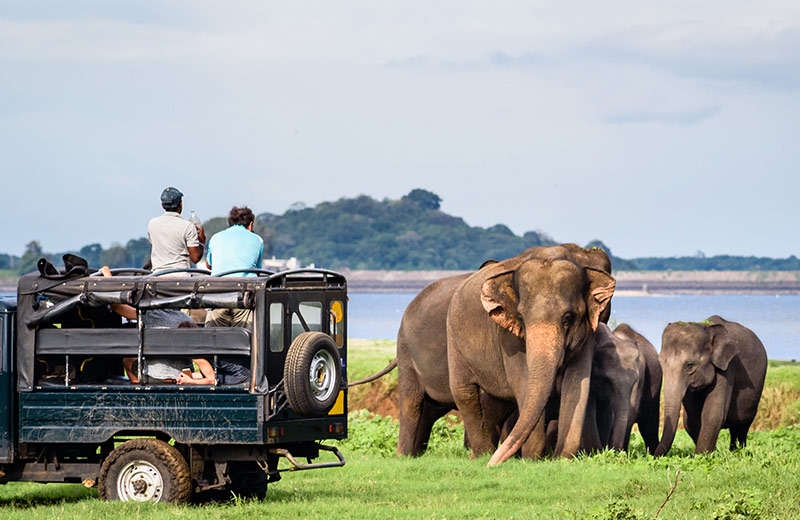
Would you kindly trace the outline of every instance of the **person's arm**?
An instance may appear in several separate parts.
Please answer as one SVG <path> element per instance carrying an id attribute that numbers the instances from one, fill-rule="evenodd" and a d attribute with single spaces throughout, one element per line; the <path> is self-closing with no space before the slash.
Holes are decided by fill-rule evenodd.
<path id="1" fill-rule="evenodd" d="M 135 308 L 129 305 L 125 304 L 111 304 L 112 311 L 129 320 L 137 320 L 137 312 Z M 100 268 L 100 271 L 104 277 L 111 277 L 112 275 L 108 266 L 104 266 Z"/>
<path id="2" fill-rule="evenodd" d="M 177 382 L 179 384 L 189 384 L 204 385 L 215 384 L 216 378 L 214 370 L 210 363 L 206 359 L 200 358 L 191 360 L 197 365 L 202 377 L 197 379 L 195 379 L 191 376 L 183 372 L 178 375 Z"/>
<path id="3" fill-rule="evenodd" d="M 201 260 L 203 255 L 203 245 L 201 244 L 200 246 L 188 247 L 189 255 L 191 261 L 195 264 Z"/>
<path id="4" fill-rule="evenodd" d="M 187 226 L 184 237 L 191 262 L 195 264 L 201 260 L 203 255 L 204 246 L 206 239 L 203 226 L 196 226 L 187 221 L 188 226 Z M 188 245 L 190 244 L 197 244 L 195 245 Z"/>

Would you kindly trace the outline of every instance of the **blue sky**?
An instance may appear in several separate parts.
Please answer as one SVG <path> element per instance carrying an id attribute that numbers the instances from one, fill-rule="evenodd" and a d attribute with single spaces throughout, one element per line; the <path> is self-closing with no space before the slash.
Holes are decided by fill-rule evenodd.
<path id="1" fill-rule="evenodd" d="M 311 1 L 83 1 L 61 2 L 0 0 L 0 166 L 3 182 L 1 252 L 21 254 L 27 242 L 36 238 L 48 252 L 99 242 L 106 246 L 144 235 L 148 219 L 160 213 L 159 193 L 168 184 L 185 192 L 185 206 L 206 218 L 224 215 L 232 205 L 247 204 L 257 212 L 281 213 L 298 200 L 308 205 L 362 194 L 395 200 L 418 186 L 441 196 L 443 210 L 478 226 L 505 224 L 518 234 L 541 229 L 559 240 L 581 243 L 600 238 L 620 257 L 731 254 L 784 257 L 797 253 L 800 95 L 800 3 L 783 1 L 626 2 L 454 1 L 426 2 Z"/>

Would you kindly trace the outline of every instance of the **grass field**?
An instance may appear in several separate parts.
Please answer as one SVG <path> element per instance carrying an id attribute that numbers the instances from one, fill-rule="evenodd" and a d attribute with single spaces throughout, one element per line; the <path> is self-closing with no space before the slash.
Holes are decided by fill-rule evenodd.
<path id="1" fill-rule="evenodd" d="M 13 483 L 0 487 L 0 518 L 52 519 L 141 518 L 251 518 L 255 517 L 304 518 L 563 518 L 630 519 L 653 518 L 677 479 L 673 493 L 657 518 L 737 519 L 742 518 L 800 518 L 800 424 L 795 427 L 798 402 L 789 397 L 800 388 L 800 363 L 770 363 L 766 391 L 776 389 L 772 405 L 789 411 L 773 415 L 763 409 L 758 413 L 780 418 L 781 427 L 751 433 L 746 448 L 732 453 L 727 450 L 728 434 L 721 434 L 717 452 L 701 456 L 692 456 L 693 444 L 681 430 L 669 456 L 656 459 L 647 455 L 638 434 L 632 440 L 630 454 L 608 452 L 574 460 L 510 461 L 497 468 L 486 468 L 487 457 L 472 461 L 462 445 L 463 429 L 452 420 L 437 423 L 428 453 L 417 459 L 396 459 L 397 426 L 393 419 L 362 411 L 351 411 L 349 438 L 339 444 L 349 462 L 342 468 L 284 474 L 283 480 L 271 486 L 265 501 L 242 500 L 235 497 L 218 502 L 182 506 L 100 503 L 95 490 L 76 485 Z M 348 371 L 352 380 L 382 368 L 394 356 L 394 342 L 352 341 Z M 394 373 L 383 388 L 392 390 Z"/>

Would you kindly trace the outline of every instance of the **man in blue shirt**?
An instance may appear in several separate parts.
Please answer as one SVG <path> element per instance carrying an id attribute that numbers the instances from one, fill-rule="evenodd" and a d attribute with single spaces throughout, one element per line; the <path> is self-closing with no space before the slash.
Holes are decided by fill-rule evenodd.
<path id="1" fill-rule="evenodd" d="M 213 275 L 238 269 L 249 269 L 261 267 L 263 253 L 263 241 L 260 236 L 253 232 L 254 220 L 254 213 L 247 207 L 238 207 L 234 206 L 231 210 L 228 217 L 229 228 L 215 234 L 211 238 L 208 244 L 208 252 L 206 258 L 206 264 Z M 252 311 L 248 309 L 214 309 L 206 316 L 206 326 L 239 326 L 252 327 Z M 254 276 L 254 273 L 232 273 L 225 276 Z"/>

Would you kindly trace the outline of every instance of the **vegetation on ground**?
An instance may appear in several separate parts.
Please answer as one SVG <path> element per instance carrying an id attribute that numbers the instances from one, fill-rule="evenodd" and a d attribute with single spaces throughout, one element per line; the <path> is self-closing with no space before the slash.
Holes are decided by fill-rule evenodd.
<path id="1" fill-rule="evenodd" d="M 513 459 L 496 468 L 487 468 L 488 456 L 472 461 L 463 445 L 463 428 L 452 415 L 436 423 L 427 454 L 415 459 L 396 458 L 397 426 L 395 419 L 360 409 L 354 391 L 350 393 L 349 438 L 337 444 L 348 459 L 345 468 L 285 473 L 282 482 L 271 485 L 265 500 L 259 501 L 232 495 L 217 502 L 200 502 L 184 506 L 109 503 L 98 501 L 96 491 L 77 484 L 49 484 L 11 483 L 0 487 L 0 515 L 5 519 L 57 518 L 61 520 L 90 518 L 153 519 L 165 517 L 226 519 L 262 517 L 343 518 L 560 518 L 629 520 L 649 518 L 678 519 L 800 519 L 800 449 L 800 419 L 784 412 L 774 429 L 750 432 L 747 447 L 730 453 L 728 431 L 721 433 L 716 452 L 695 457 L 691 440 L 680 430 L 669 456 L 656 458 L 647 454 L 641 437 L 634 432 L 629 453 L 604 452 L 590 457 L 582 455 L 573 460 L 530 461 Z M 394 341 L 350 340 L 347 372 L 353 380 L 374 373 L 394 357 Z M 800 391 L 800 363 L 770 361 L 765 392 L 781 388 L 788 392 Z M 764 401 L 758 415 L 770 415 L 774 406 L 796 409 L 800 398 L 783 398 L 766 407 Z M 391 390 L 396 384 L 396 370 L 377 383 Z"/>

